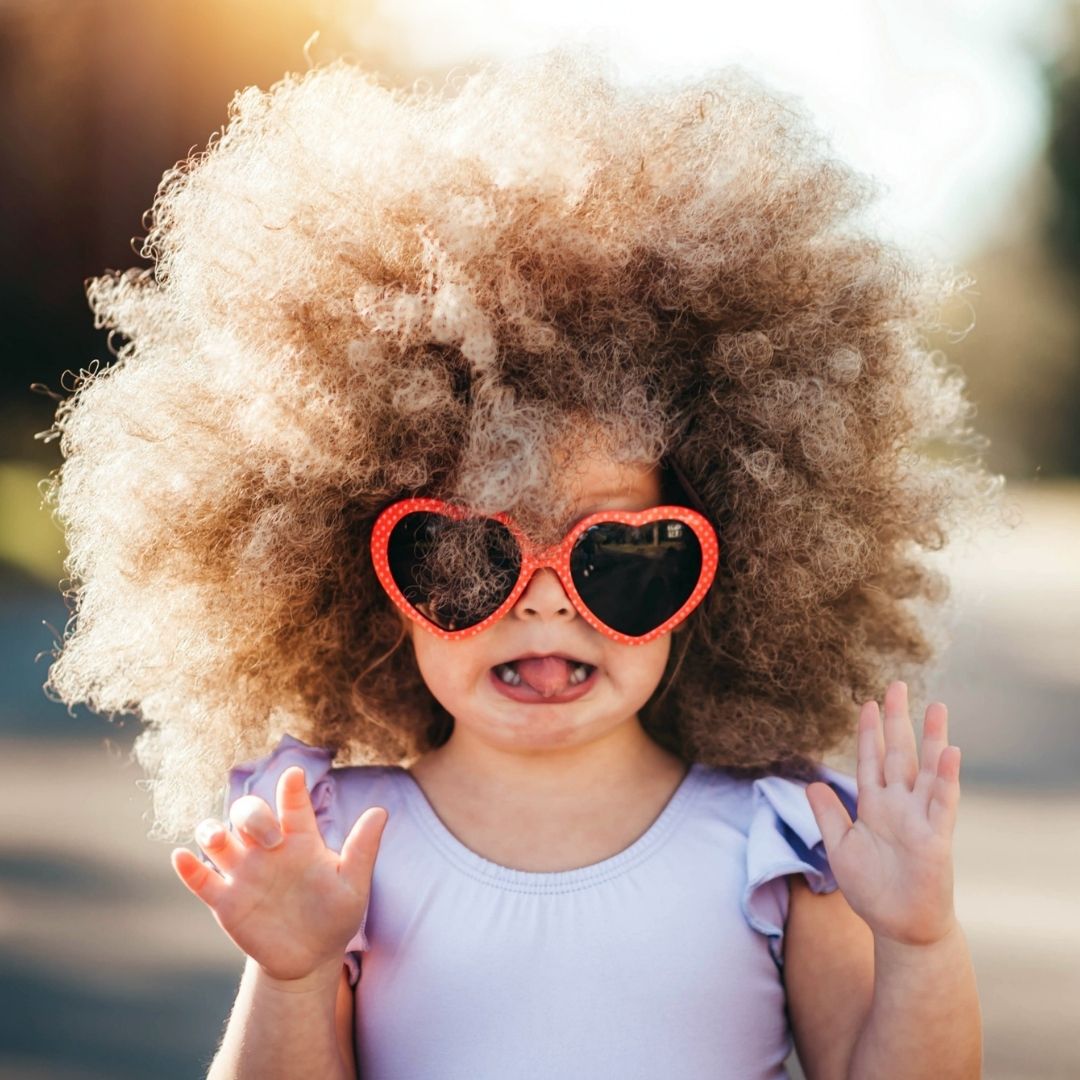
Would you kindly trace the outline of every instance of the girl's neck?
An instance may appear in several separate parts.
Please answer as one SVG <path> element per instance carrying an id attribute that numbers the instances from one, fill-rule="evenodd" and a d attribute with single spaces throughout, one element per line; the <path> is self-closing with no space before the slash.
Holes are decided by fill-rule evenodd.
<path id="1" fill-rule="evenodd" d="M 491 745 L 464 728 L 456 729 L 446 743 L 416 760 L 408 769 L 425 790 L 438 791 L 458 799 L 465 798 L 524 811 L 534 807 L 537 812 L 557 813 L 560 807 L 579 814 L 583 801 L 603 801 L 674 789 L 686 773 L 686 763 L 651 739 L 635 716 L 598 739 L 572 746 L 539 749 Z"/>
<path id="2" fill-rule="evenodd" d="M 650 739 L 635 718 L 602 738 L 583 745 L 527 753 L 492 747 L 464 731 L 454 734 L 443 746 L 421 757 L 409 769 L 443 824 L 465 847 L 495 863 L 524 871 L 553 872 L 596 864 L 627 848 L 651 826 L 686 778 L 688 766 Z"/>

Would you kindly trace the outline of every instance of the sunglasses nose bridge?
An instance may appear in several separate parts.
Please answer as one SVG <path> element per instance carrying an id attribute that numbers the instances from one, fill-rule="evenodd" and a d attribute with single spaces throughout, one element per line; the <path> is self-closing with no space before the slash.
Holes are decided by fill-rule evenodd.
<path id="1" fill-rule="evenodd" d="M 577 612 L 576 606 L 565 583 L 555 559 L 539 559 L 528 566 L 522 590 L 513 606 L 514 612 L 520 616 L 529 617 L 545 614 L 572 618 Z M 551 573 L 551 584 L 545 583 L 546 577 L 541 572 L 548 569 Z"/>

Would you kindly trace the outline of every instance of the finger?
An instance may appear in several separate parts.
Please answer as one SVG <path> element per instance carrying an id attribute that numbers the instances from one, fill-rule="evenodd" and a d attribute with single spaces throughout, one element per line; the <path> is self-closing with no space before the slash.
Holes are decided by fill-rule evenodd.
<path id="1" fill-rule="evenodd" d="M 195 838 L 197 843 L 223 874 L 227 874 L 237 866 L 242 858 L 245 850 L 241 841 L 222 824 L 215 819 L 206 819 L 195 829 Z"/>
<path id="2" fill-rule="evenodd" d="M 266 801 L 257 796 L 249 794 L 236 799 L 229 808 L 230 819 L 236 831 L 248 846 L 260 846 L 266 848 L 276 847 L 282 842 L 283 837 L 274 813 Z"/>
<path id="3" fill-rule="evenodd" d="M 948 746 L 947 723 L 947 709 L 943 703 L 935 702 L 927 707 L 924 718 L 920 756 L 920 769 L 916 781 L 916 787 L 923 795 L 925 811 L 929 811 L 929 802 L 936 777 L 941 753 Z"/>
<path id="4" fill-rule="evenodd" d="M 836 848 L 853 825 L 851 818 L 843 804 L 833 789 L 823 782 L 814 782 L 807 785 L 806 794 L 824 841 L 827 854 L 831 854 Z"/>
<path id="5" fill-rule="evenodd" d="M 383 832 L 389 814 L 383 807 L 373 807 L 364 811 L 351 829 L 342 846 L 339 871 L 358 894 L 369 895 L 372 874 Z"/>
<path id="6" fill-rule="evenodd" d="M 956 746 L 947 746 L 940 755 L 937 773 L 932 790 L 928 816 L 931 826 L 940 835 L 950 835 L 955 827 L 960 793 L 959 777 L 961 758 L 960 748 Z"/>
<path id="7" fill-rule="evenodd" d="M 859 788 L 881 788 L 884 784 L 882 761 L 884 753 L 884 743 L 878 706 L 875 701 L 868 701 L 861 707 L 858 731 L 858 758 L 856 774 Z"/>
<path id="8" fill-rule="evenodd" d="M 317 821 L 308 790 L 304 770 L 299 766 L 291 766 L 284 771 L 279 778 L 276 789 L 276 798 L 280 827 L 284 834 L 318 832 Z"/>
<path id="9" fill-rule="evenodd" d="M 913 727 L 908 714 L 907 687 L 905 683 L 896 680 L 887 688 L 884 703 L 884 728 L 885 750 L 883 769 L 885 784 L 901 784 L 911 791 L 918 771 L 917 749 Z"/>
<path id="10" fill-rule="evenodd" d="M 175 848 L 171 854 L 171 862 L 175 871 L 185 886 L 202 901 L 212 908 L 220 902 L 227 888 L 226 884 L 219 874 L 202 862 L 199 858 L 186 848 Z"/>

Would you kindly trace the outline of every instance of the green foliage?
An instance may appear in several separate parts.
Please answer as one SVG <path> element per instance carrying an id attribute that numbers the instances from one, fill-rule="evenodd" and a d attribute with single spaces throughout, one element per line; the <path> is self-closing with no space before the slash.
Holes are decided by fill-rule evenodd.
<path id="1" fill-rule="evenodd" d="M 50 508 L 44 505 L 39 485 L 45 477 L 39 467 L 16 461 L 0 462 L 0 563 L 47 586 L 56 588 L 63 574 L 64 541 L 62 531 L 52 518 Z"/>

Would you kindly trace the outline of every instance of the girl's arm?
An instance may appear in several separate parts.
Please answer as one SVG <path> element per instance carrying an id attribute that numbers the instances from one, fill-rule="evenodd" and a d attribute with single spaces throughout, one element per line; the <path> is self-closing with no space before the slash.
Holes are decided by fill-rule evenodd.
<path id="1" fill-rule="evenodd" d="M 336 961 L 301 979 L 279 980 L 267 975 L 260 965 L 249 957 L 245 966 L 238 993 L 221 1045 L 207 1076 L 207 1080 L 271 1080 L 275 1078 L 334 1080 L 356 1080 L 356 1069 L 351 1030 L 351 1011 L 340 1007 L 343 996 L 353 998 L 342 965 Z M 343 1015 L 349 1027 L 340 1022 Z"/>
<path id="2" fill-rule="evenodd" d="M 808 1059 L 808 1075 L 814 1079 L 859 1080 L 887 1076 L 892 1080 L 978 1080 L 981 1074 L 981 1018 L 971 957 L 953 908 L 952 838 L 959 799 L 960 750 L 948 744 L 946 706 L 935 702 L 926 710 L 920 759 L 908 711 L 906 685 L 895 681 L 884 694 L 884 732 L 875 702 L 864 704 L 859 722 L 858 805 L 854 824 L 836 793 L 826 783 L 810 783 L 805 790 L 820 830 L 841 897 L 807 896 L 801 888 L 793 889 L 789 921 L 794 932 L 787 955 L 789 1004 L 794 1024 L 804 1033 L 798 1051 Z M 867 971 L 872 972 L 872 987 L 867 994 Z"/>
<path id="3" fill-rule="evenodd" d="M 897 1080 L 928 1077 L 969 1077 L 976 1080 L 981 1076 L 981 1019 L 974 972 L 967 944 L 958 922 L 945 937 L 933 944 L 909 945 L 875 939 L 874 1002 L 855 1044 L 847 1076 L 854 1078 L 888 1076 Z"/>
<path id="4" fill-rule="evenodd" d="M 790 906 L 784 942 L 787 1000 L 799 1058 L 808 1080 L 844 1080 L 862 1077 L 908 1078 L 979 1077 L 981 1062 L 981 1019 L 973 967 L 959 924 L 935 945 L 899 946 L 887 940 L 875 940 L 869 926 L 853 912 L 839 890 L 826 895 L 813 895 L 802 876 L 792 876 Z"/>

